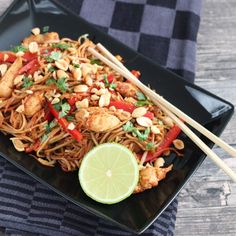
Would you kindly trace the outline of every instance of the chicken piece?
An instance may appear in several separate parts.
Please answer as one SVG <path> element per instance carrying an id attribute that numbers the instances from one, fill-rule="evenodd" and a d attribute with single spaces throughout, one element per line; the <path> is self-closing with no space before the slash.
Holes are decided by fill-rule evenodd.
<path id="1" fill-rule="evenodd" d="M 19 70 L 22 66 L 22 60 L 19 56 L 15 61 L 10 67 L 7 71 L 2 78 L 0 82 L 0 97 L 5 98 L 9 98 L 11 95 L 13 90 L 14 84 L 14 79 L 17 74 Z"/>
<path id="2" fill-rule="evenodd" d="M 165 178 L 167 173 L 172 170 L 173 166 L 173 164 L 171 164 L 171 165 L 165 168 L 156 167 L 156 173 L 157 177 L 159 180 L 159 181 Z"/>
<path id="3" fill-rule="evenodd" d="M 134 191 L 134 193 L 137 193 L 145 191 L 146 189 L 150 189 L 153 187 L 157 186 L 159 182 L 160 181 L 165 178 L 167 173 L 171 170 L 172 170 L 173 165 L 168 166 L 170 167 L 165 168 L 155 167 L 148 165 L 145 168 L 140 170 L 139 175 L 139 181 Z"/>
<path id="4" fill-rule="evenodd" d="M 120 121 L 116 116 L 106 113 L 93 113 L 95 114 L 90 115 L 87 120 L 86 125 L 88 129 L 97 132 L 102 132 L 113 128 L 117 126 L 120 122 Z"/>
<path id="5" fill-rule="evenodd" d="M 43 99 L 43 94 L 40 92 L 36 92 L 33 94 L 28 96 L 25 101 L 24 104 L 24 114 L 27 116 L 31 117 L 37 112 L 42 109 L 43 105 L 44 97 Z"/>
<path id="6" fill-rule="evenodd" d="M 130 113 L 126 111 L 116 111 L 115 110 L 114 115 L 118 117 L 120 121 L 121 120 L 122 121 L 127 120 L 131 117 L 131 113 Z"/>
<path id="7" fill-rule="evenodd" d="M 4 121 L 4 117 L 1 111 L 0 112 L 0 127 L 1 127 Z"/>
<path id="8" fill-rule="evenodd" d="M 55 43 L 60 41 L 58 33 L 54 32 L 50 32 L 48 33 L 35 35 L 31 35 L 23 40 L 23 45 L 28 46 L 31 42 L 35 42 L 39 44 L 48 43 Z"/>
<path id="9" fill-rule="evenodd" d="M 136 86 L 130 83 L 126 82 L 118 82 L 120 81 L 116 82 L 117 85 L 116 90 L 124 97 L 136 97 L 136 95 L 139 90 Z"/>
<path id="10" fill-rule="evenodd" d="M 77 112 L 76 112 L 75 116 L 76 120 L 84 125 L 86 121 L 89 116 L 89 112 L 85 109 L 81 109 Z"/>

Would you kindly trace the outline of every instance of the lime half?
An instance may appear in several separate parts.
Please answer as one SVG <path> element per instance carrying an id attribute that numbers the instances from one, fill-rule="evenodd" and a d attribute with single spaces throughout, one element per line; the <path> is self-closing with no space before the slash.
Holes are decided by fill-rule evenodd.
<path id="1" fill-rule="evenodd" d="M 97 146 L 85 155 L 81 164 L 79 171 L 79 178 L 81 186 L 84 192 L 95 201 L 106 204 L 113 204 L 121 201 L 126 198 L 132 194 L 138 182 L 139 176 L 139 171 L 137 162 L 135 157 L 130 150 L 123 146 L 119 144 L 113 143 L 106 143 Z"/>

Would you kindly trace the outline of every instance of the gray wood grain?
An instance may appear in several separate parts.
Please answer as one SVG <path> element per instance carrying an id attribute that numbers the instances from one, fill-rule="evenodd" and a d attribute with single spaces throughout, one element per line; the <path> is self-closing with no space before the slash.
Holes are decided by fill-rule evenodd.
<path id="1" fill-rule="evenodd" d="M 236 184 L 229 180 L 222 171 L 217 168 L 211 161 L 207 159 L 195 174 L 191 181 L 189 182 L 179 195 L 179 203 L 175 234 L 177 236 L 192 236 L 219 235 L 236 236 Z M 198 39 L 197 66 L 196 83 L 199 85 L 236 105 L 236 10 L 236 4 L 235 0 L 203 0 L 203 8 L 201 24 Z M 234 116 L 221 137 L 230 144 L 236 147 L 236 114 Z M 236 171 L 236 160 L 230 157 L 218 148 L 214 148 L 214 151 L 225 160 L 228 165 Z M 0 16 L 4 11 L 12 0 L 0 0 Z"/>
<path id="2" fill-rule="evenodd" d="M 175 233 L 176 236 L 193 235 L 201 236 L 210 235 L 219 235 L 236 236 L 236 183 L 234 183 L 208 159 L 207 159 L 195 174 L 191 180 L 182 191 L 179 196 L 179 203 Z M 236 0 L 203 0 L 203 9 L 198 40 L 196 80 L 196 84 L 227 100 L 236 105 L 236 10 Z M 230 144 L 236 147 L 236 116 L 235 114 L 221 137 Z M 213 149 L 236 172 L 236 159 L 231 157 L 218 148 Z"/>

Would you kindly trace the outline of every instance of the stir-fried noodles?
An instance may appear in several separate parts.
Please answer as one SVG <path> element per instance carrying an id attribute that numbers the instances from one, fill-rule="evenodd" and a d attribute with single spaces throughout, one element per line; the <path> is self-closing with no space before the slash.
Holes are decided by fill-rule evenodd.
<path id="1" fill-rule="evenodd" d="M 28 153 L 44 165 L 53 167 L 59 163 L 63 171 L 73 171 L 79 168 L 81 161 L 86 153 L 98 144 L 109 142 L 117 142 L 127 147 L 135 154 L 140 165 L 140 181 L 135 191 L 139 192 L 157 185 L 171 169 L 173 165 L 161 168 L 165 160 L 160 155 L 168 155 L 172 150 L 181 155 L 178 150 L 184 149 L 183 141 L 176 139 L 181 130 L 176 125 L 135 86 L 127 81 L 123 77 L 94 57 L 87 51 L 87 47 L 95 47 L 94 43 L 84 35 L 77 40 L 66 38 L 60 39 L 58 34 L 54 32 L 40 34 L 39 29 L 35 28 L 32 35 L 23 40 L 22 44 L 9 51 L 0 52 L 0 129 L 3 133 L 12 135 L 11 139 L 16 149 Z M 135 70 L 131 72 L 139 77 L 140 73 Z M 117 56 L 118 60 L 122 60 L 121 56 Z M 174 146 L 170 147 L 173 142 Z"/>

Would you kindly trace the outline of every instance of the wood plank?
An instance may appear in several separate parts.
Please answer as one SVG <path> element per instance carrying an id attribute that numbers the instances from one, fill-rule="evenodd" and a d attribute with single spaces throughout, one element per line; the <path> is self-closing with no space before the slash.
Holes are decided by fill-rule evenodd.
<path id="1" fill-rule="evenodd" d="M 232 181 L 207 158 L 191 180 L 180 193 L 175 235 L 181 236 L 186 235 L 196 235 L 200 236 L 207 235 L 221 235 L 223 234 L 231 236 L 236 235 L 236 183 L 232 183 Z M 227 100 L 236 105 L 236 27 L 236 5 L 234 0 L 203 0 L 203 8 L 201 24 L 198 39 L 197 64 L 196 84 Z M 236 147 L 236 116 L 235 114 L 221 137 L 227 142 Z M 236 160 L 228 155 L 218 148 L 214 148 L 214 151 L 225 160 L 228 165 L 236 172 Z"/>
<path id="2" fill-rule="evenodd" d="M 8 7 L 13 1 L 14 0 L 0 0 L 0 16 L 5 12 Z"/>
<path id="3" fill-rule="evenodd" d="M 236 210 L 236 206 L 231 206 L 233 207 L 227 206 L 229 207 L 206 207 L 200 208 L 200 207 L 196 210 L 195 208 L 181 209 L 178 210 L 179 217 L 178 218 L 178 226 L 175 231 L 175 235 L 191 236 L 210 235 L 220 235 L 235 236 L 235 220 L 233 216 Z M 194 211 L 194 216 L 192 215 Z"/>

